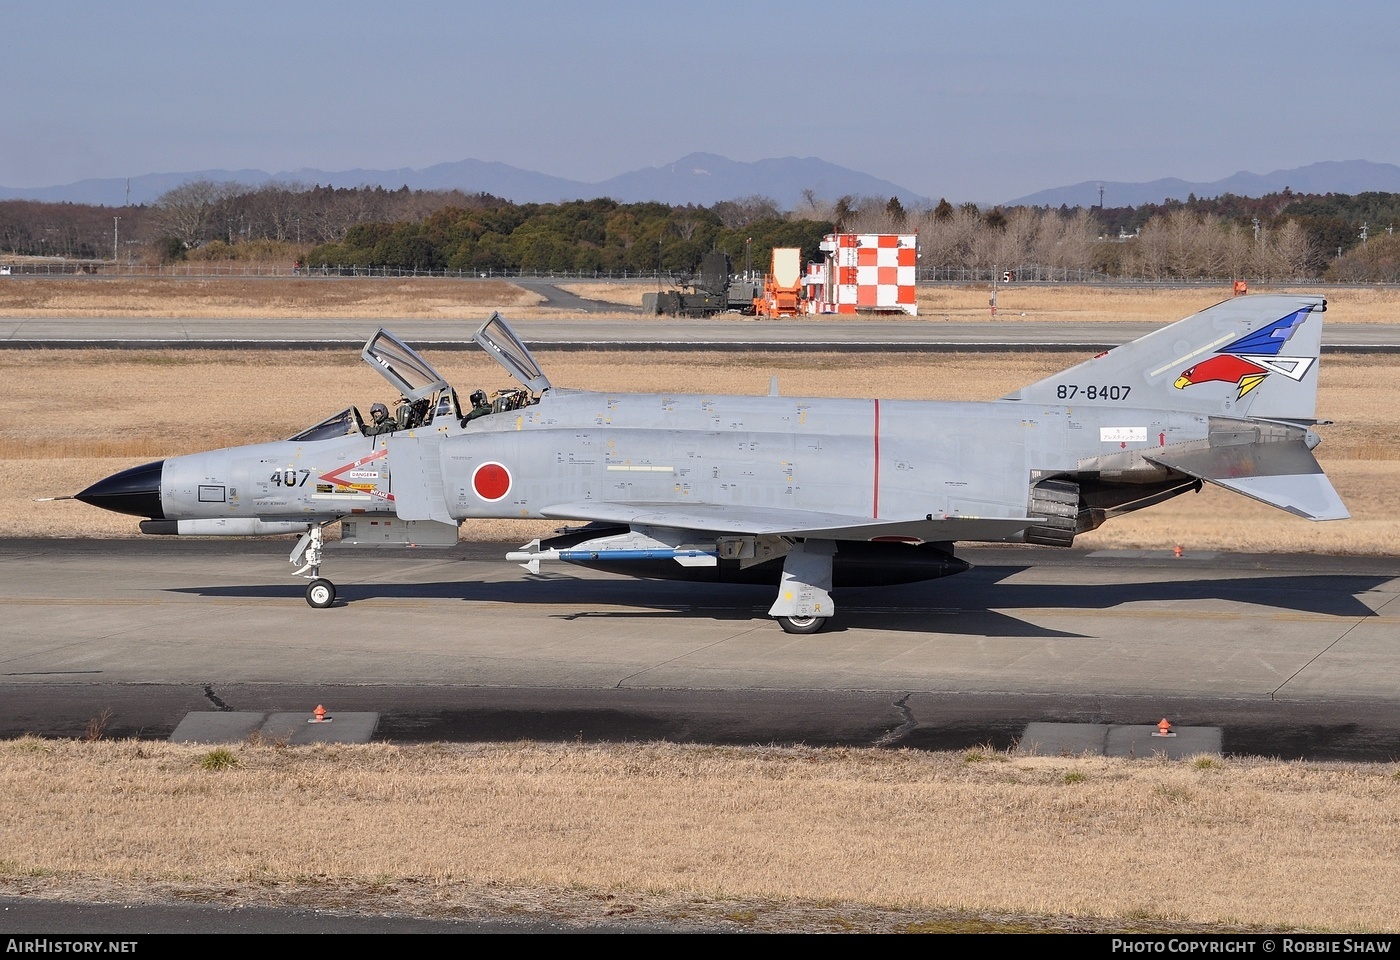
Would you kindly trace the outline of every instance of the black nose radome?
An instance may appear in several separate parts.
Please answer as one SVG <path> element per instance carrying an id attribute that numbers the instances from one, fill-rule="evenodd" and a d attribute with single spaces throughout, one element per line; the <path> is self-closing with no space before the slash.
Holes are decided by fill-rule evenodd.
<path id="1" fill-rule="evenodd" d="M 164 459 L 124 470 L 99 481 L 76 495 L 76 499 L 93 506 L 119 513 L 154 519 L 164 519 L 160 493 Z"/>

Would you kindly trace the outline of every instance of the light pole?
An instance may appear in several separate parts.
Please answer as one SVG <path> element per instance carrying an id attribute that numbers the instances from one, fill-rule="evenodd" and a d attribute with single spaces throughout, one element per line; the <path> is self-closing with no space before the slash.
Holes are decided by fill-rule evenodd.
<path id="1" fill-rule="evenodd" d="M 121 218 L 118 216 L 114 216 L 114 237 L 113 256 L 114 266 L 119 266 L 119 222 Z"/>

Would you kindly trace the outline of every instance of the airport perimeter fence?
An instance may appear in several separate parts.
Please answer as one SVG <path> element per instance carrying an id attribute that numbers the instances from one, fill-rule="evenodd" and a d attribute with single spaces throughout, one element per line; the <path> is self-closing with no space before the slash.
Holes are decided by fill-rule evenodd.
<path id="1" fill-rule="evenodd" d="M 382 266 L 326 265 L 299 267 L 289 264 L 202 261 L 165 264 L 120 264 L 98 260 L 19 261 L 10 265 L 12 275 L 64 276 L 186 277 L 194 278 L 245 277 L 405 278 L 508 279 L 619 282 L 660 282 L 676 286 L 683 285 L 686 276 L 675 271 L 552 271 L 512 269 L 458 270 Z M 1101 272 L 1027 265 L 1010 270 L 999 268 L 917 267 L 916 282 L 953 284 L 1007 282 L 1107 283 L 1118 280 Z"/>
<path id="2" fill-rule="evenodd" d="M 187 262 L 168 264 L 116 264 L 111 261 L 54 259 L 0 263 L 0 276 L 220 278 L 372 278 L 393 279 L 416 278 L 531 280 L 573 282 L 641 282 L 677 287 L 685 285 L 685 276 L 671 271 L 607 271 L 453 270 L 393 267 L 335 266 L 299 267 L 289 264 L 225 262 Z M 1289 278 L 1260 276 L 1162 279 L 1117 276 L 1097 271 L 1028 264 L 1013 268 L 991 267 L 974 268 L 918 266 L 915 280 L 919 285 L 1014 284 L 1062 284 L 1125 286 L 1213 286 L 1242 279 L 1249 283 L 1270 284 L 1293 282 L 1324 283 L 1316 278 Z M 1379 282 L 1325 284 L 1329 286 L 1386 286 Z"/>
<path id="3" fill-rule="evenodd" d="M 528 279 L 578 281 L 674 281 L 671 272 L 599 271 L 458 270 L 394 267 L 336 266 L 299 267 L 289 264 L 222 262 L 187 262 L 168 264 L 115 264 L 110 261 L 55 260 L 18 262 L 0 265 L 0 274 L 12 275 L 68 277 L 95 276 L 108 277 L 247 278 L 282 278 L 299 277 L 400 279 L 409 278 L 482 279 Z"/>

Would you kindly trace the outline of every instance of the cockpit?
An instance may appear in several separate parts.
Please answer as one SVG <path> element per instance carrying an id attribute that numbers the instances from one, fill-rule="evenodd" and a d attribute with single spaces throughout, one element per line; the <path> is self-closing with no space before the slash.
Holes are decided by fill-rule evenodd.
<path id="1" fill-rule="evenodd" d="M 364 433 L 364 423 L 357 408 L 350 407 L 304 430 L 288 439 L 292 441 L 312 441 L 328 439 L 349 435 Z"/>
<path id="2" fill-rule="evenodd" d="M 352 406 L 323 420 L 290 438 L 294 441 L 313 441 L 358 434 L 364 436 L 423 427 L 445 417 L 464 425 L 471 411 L 463 408 L 456 392 L 435 369 L 409 346 L 381 327 L 366 343 L 361 353 L 362 359 L 388 381 L 401 397 L 392 415 L 393 423 L 381 429 L 366 421 L 357 408 Z M 541 395 L 550 389 L 550 384 L 531 354 L 497 312 L 474 332 L 473 339 L 521 383 L 523 387 L 498 390 L 489 399 L 490 414 L 520 409 L 538 402 Z"/>

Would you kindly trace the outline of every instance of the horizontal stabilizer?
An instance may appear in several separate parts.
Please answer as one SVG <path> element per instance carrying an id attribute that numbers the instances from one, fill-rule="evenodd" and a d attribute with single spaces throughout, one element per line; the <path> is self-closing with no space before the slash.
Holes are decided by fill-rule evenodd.
<path id="1" fill-rule="evenodd" d="M 1212 481 L 1228 489 L 1302 517 L 1313 520 L 1326 520 L 1347 519 L 1350 515 L 1327 476 L 1322 473 L 1301 475 L 1267 476 L 1227 479 L 1223 478 Z"/>
<path id="2" fill-rule="evenodd" d="M 1175 450 L 1169 448 L 1152 452 L 1146 458 L 1171 469 L 1212 483 L 1310 520 L 1346 519 L 1351 515 L 1302 438 L 1288 442 L 1261 442 L 1206 446 Z"/>

